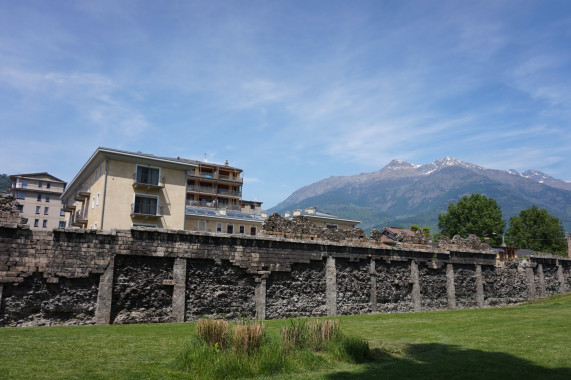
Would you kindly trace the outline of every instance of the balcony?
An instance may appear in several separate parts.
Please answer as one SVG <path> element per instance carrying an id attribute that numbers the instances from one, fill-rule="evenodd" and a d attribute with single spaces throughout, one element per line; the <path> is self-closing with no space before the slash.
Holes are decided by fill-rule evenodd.
<path id="1" fill-rule="evenodd" d="M 211 180 L 217 180 L 235 183 L 243 183 L 243 179 L 238 177 L 233 177 L 228 175 L 209 172 L 205 172 L 193 173 L 192 172 L 188 174 L 189 177 L 196 178 Z"/>
<path id="2" fill-rule="evenodd" d="M 71 202 L 73 201 L 63 201 L 62 199 L 62 207 L 65 212 L 71 212 L 71 213 L 75 212 L 76 206 Z"/>
<path id="3" fill-rule="evenodd" d="M 145 219 L 150 218 L 159 218 L 163 216 L 163 207 L 161 206 L 159 207 L 151 205 L 144 205 L 133 203 L 131 206 L 131 217 L 144 217 Z"/>
<path id="4" fill-rule="evenodd" d="M 90 196 L 90 191 L 88 187 L 86 186 L 83 186 L 79 187 L 74 196 L 74 199 L 77 201 L 83 201 L 84 199 L 88 199 Z"/>
<path id="5" fill-rule="evenodd" d="M 165 177 L 161 177 L 160 180 L 157 178 L 153 178 L 150 176 L 145 176 L 135 173 L 133 175 L 133 188 L 138 189 L 144 189 L 148 190 L 155 189 L 161 189 L 165 187 L 164 185 L 165 181 Z"/>
<path id="6" fill-rule="evenodd" d="M 72 216 L 71 225 L 77 227 L 86 227 L 88 222 L 88 210 L 87 208 L 84 210 L 79 210 L 75 212 Z"/>
<path id="7" fill-rule="evenodd" d="M 240 211 L 241 209 L 239 205 L 219 204 L 218 202 L 214 201 L 210 202 L 198 201 L 188 201 L 187 204 L 188 206 L 215 209 L 224 209 L 232 211 Z"/>
<path id="8" fill-rule="evenodd" d="M 218 194 L 232 197 L 241 197 L 242 194 L 241 191 L 237 191 L 225 189 L 218 189 Z"/>
<path id="9" fill-rule="evenodd" d="M 203 186 L 187 185 L 187 191 L 192 192 L 201 193 L 212 194 L 216 194 L 216 189 L 211 187 Z"/>

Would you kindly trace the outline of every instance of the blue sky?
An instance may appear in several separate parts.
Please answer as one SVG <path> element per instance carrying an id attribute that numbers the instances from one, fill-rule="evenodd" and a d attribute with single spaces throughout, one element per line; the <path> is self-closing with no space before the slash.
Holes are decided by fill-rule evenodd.
<path id="1" fill-rule="evenodd" d="M 169 156 L 223 162 L 245 169 L 244 199 L 263 201 L 266 208 L 272 207 L 300 187 L 333 175 L 351 175 L 380 169 L 394 158 L 424 165 L 446 155 L 495 169 L 540 170 L 557 178 L 571 181 L 571 2 L 567 1 L 259 1 L 62 1 L 22 1 L 0 0 L 0 172 L 9 174 L 46 171 L 69 182 L 98 146 Z"/>

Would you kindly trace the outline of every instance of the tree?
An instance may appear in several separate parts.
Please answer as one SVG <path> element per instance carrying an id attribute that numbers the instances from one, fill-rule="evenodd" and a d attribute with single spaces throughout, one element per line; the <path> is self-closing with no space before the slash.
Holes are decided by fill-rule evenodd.
<path id="1" fill-rule="evenodd" d="M 428 238 L 430 237 L 430 228 L 425 226 L 424 226 L 421 228 L 417 225 L 414 224 L 410 226 L 410 230 L 413 232 L 415 232 L 419 230 Z"/>
<path id="2" fill-rule="evenodd" d="M 465 238 L 470 234 L 473 234 L 481 238 L 488 237 L 493 245 L 499 245 L 505 228 L 505 222 L 502 218 L 502 214 L 501 209 L 495 200 L 478 193 L 462 197 L 456 204 L 450 203 L 446 212 L 438 216 L 439 221 L 438 226 L 442 235 L 445 235 L 451 238 L 457 234 Z"/>
<path id="3" fill-rule="evenodd" d="M 534 205 L 527 209 L 521 210 L 519 216 L 510 217 L 510 225 L 506 233 L 506 240 L 508 244 L 515 247 L 550 253 L 565 256 L 568 248 L 564 230 L 561 221 L 556 217 L 552 216 L 544 209 L 540 209 Z"/>

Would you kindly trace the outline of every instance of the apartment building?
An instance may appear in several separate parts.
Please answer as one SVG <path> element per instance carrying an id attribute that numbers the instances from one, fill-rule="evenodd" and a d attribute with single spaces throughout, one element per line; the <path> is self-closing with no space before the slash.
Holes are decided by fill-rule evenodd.
<path id="1" fill-rule="evenodd" d="M 11 184 L 10 192 L 17 200 L 22 218 L 27 219 L 27 224 L 34 230 L 48 230 L 65 226 L 65 213 L 62 208 L 60 197 L 64 190 L 67 183 L 45 172 L 40 173 L 20 174 L 10 176 Z"/>
<path id="2" fill-rule="evenodd" d="M 243 182 L 241 169 L 231 167 L 228 163 L 218 164 L 180 158 L 161 157 L 146 153 L 125 151 L 107 148 L 98 148 L 72 181 L 62 196 L 64 207 L 67 217 L 67 226 L 91 229 L 127 229 L 133 226 L 145 226 L 172 229 L 228 233 L 257 234 L 263 222 L 261 210 L 261 202 L 248 202 L 241 199 Z"/>
<path id="3" fill-rule="evenodd" d="M 335 229 L 342 229 L 342 230 L 355 228 L 355 226 L 361 223 L 361 221 L 342 218 L 334 215 L 318 211 L 315 207 L 309 207 L 304 209 L 298 209 L 292 212 L 291 214 L 288 210 L 284 215 L 286 219 L 291 219 L 297 216 L 304 216 L 310 221 L 317 226 L 324 228 Z"/>

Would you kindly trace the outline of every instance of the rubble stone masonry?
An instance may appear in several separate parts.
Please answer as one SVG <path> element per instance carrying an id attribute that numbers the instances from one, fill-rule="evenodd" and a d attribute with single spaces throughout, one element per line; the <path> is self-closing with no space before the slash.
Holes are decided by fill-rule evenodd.
<path id="1" fill-rule="evenodd" d="M 417 311 L 503 305 L 564 292 L 571 288 L 571 259 L 552 257 L 534 257 L 497 266 L 494 253 L 484 252 L 382 247 L 371 245 L 288 239 L 275 237 L 218 234 L 136 227 L 130 230 L 90 231 L 78 229 L 59 229 L 52 231 L 32 231 L 24 225 L 9 220 L 0 224 L 0 326 L 20 326 L 193 321 L 204 316 L 230 319 L 251 318 L 275 318 Z"/>

